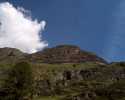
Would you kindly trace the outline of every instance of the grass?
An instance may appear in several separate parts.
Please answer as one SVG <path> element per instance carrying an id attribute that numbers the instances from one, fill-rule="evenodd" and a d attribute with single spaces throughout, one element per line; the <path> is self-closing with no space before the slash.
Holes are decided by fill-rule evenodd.
<path id="1" fill-rule="evenodd" d="M 31 63 L 31 65 L 33 69 L 34 76 L 36 76 L 35 80 L 36 79 L 40 79 L 41 80 L 43 78 L 50 79 L 54 79 L 52 78 L 64 72 L 65 71 L 75 71 L 85 69 L 83 70 L 87 69 L 94 68 L 98 66 L 98 64 L 94 63 L 90 62 L 92 63 L 88 62 L 85 62 L 87 63 L 74 64 L 72 63 L 58 64 L 52 64 L 38 63 L 34 63 L 36 64 Z"/>
<path id="2" fill-rule="evenodd" d="M 117 70 L 124 70 L 124 66 L 122 65 L 121 67 L 119 64 L 115 65 L 116 64 L 106 65 L 105 67 L 101 66 L 97 63 L 91 62 L 84 62 L 86 63 L 81 63 L 77 64 L 73 63 L 54 64 L 36 63 L 31 63 L 32 69 L 33 69 L 33 73 L 35 77 L 36 80 L 46 80 L 46 79 L 50 81 L 52 85 L 52 86 L 56 86 L 52 84 L 55 82 L 56 79 L 58 82 L 61 82 L 57 80 L 62 78 L 64 71 L 71 71 L 69 72 L 84 70 L 88 70 L 92 68 L 101 68 L 103 69 L 99 70 L 101 72 L 99 73 L 104 73 L 101 78 L 101 82 L 99 79 L 98 81 L 98 76 L 95 76 L 97 77 L 93 80 L 70 80 L 70 84 L 67 86 L 63 86 L 65 87 L 59 86 L 53 88 L 56 88 L 57 88 L 57 90 L 55 89 L 53 95 L 55 94 L 55 96 L 45 96 L 34 98 L 34 100 L 62 100 L 62 98 L 78 96 L 83 93 L 84 94 L 88 93 L 85 91 L 90 91 L 88 92 L 92 93 L 96 91 L 104 91 L 104 93 L 102 96 L 98 95 L 97 94 L 96 100 L 108 100 L 108 98 L 105 94 L 104 88 L 108 93 L 110 89 L 114 91 L 119 89 L 124 92 L 125 81 L 124 80 L 122 81 L 119 80 L 117 83 L 113 84 L 115 82 L 111 80 L 110 77 L 113 72 Z M 12 67 L 12 65 L 6 64 L 1 63 L 0 65 L 0 69 L 8 69 Z M 1 75 L 0 80 L 0 84 L 2 84 L 2 77 L 3 79 L 5 75 L 0 74 Z M 125 98 L 119 98 L 119 96 L 117 97 L 118 99 L 116 100 L 125 100 Z M 108 76 L 109 78 L 110 79 L 103 80 L 103 76 L 107 78 Z M 58 89 L 62 92 L 60 93 L 58 93 Z M 96 71 L 98 72 L 98 70 Z M 98 73 L 96 74 L 98 75 Z M 67 82 L 69 82 L 68 80 Z M 103 96 L 104 94 L 104 98 Z M 46 87 L 45 88 L 46 90 Z"/>
<path id="3" fill-rule="evenodd" d="M 33 99 L 36 100 L 60 100 L 62 98 L 58 96 L 43 96 L 45 97 L 40 97 Z"/>
<path id="4" fill-rule="evenodd" d="M 36 68 L 43 71 L 47 71 L 47 72 L 55 70 L 56 71 L 61 72 L 59 71 L 70 70 L 75 70 L 86 69 L 93 68 L 98 66 L 98 64 L 94 63 L 85 63 L 75 64 L 71 63 L 63 64 L 48 64 L 41 63 L 37 64 L 31 64 L 34 69 L 36 70 Z"/>

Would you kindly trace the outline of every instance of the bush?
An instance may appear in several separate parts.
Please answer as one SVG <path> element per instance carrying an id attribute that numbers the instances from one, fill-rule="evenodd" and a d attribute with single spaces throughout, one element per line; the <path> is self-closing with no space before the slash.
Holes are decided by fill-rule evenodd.
<path id="1" fill-rule="evenodd" d="M 5 81 L 5 83 L 1 91 L 2 95 L 0 98 L 0 100 L 23 100 L 24 98 L 28 98 L 32 96 L 33 90 L 33 80 L 31 67 L 29 63 L 25 62 L 21 62 L 19 63 L 18 63 L 14 66 L 10 72 L 9 71 L 8 77 Z"/>

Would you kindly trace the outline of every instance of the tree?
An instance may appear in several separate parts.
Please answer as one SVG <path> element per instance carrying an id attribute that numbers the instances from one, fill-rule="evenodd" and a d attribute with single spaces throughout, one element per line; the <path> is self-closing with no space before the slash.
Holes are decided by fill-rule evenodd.
<path id="1" fill-rule="evenodd" d="M 26 97 L 30 97 L 32 95 L 33 89 L 33 81 L 32 70 L 30 64 L 26 62 L 22 62 L 18 63 L 14 66 L 10 72 L 9 71 L 8 77 L 5 81 L 5 83 L 2 90 L 3 95 L 2 100 L 22 100 Z"/>

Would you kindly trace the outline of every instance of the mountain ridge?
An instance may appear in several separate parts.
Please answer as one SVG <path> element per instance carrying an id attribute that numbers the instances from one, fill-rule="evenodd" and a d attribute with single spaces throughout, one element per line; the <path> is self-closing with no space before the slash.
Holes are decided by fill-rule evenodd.
<path id="1" fill-rule="evenodd" d="M 19 63 L 20 64 L 24 62 L 28 63 L 31 67 L 33 78 L 34 92 L 33 94 L 34 98 L 33 100 L 124 100 L 125 96 L 125 62 L 116 62 L 108 63 L 103 59 L 99 57 L 95 54 L 82 50 L 77 46 L 69 45 L 61 45 L 51 48 L 46 48 L 43 50 L 36 53 L 30 54 L 28 54 L 20 52 L 20 50 L 12 48 L 1 48 L 0 51 L 0 89 L 2 86 L 3 79 L 6 79 L 9 72 L 10 71 L 12 70 L 14 65 Z M 5 61 L 2 64 L 1 61 Z M 31 100 L 32 99 L 25 99 L 27 100 Z"/>
<path id="2" fill-rule="evenodd" d="M 72 45 L 60 45 L 50 48 L 46 48 L 42 50 L 35 53 L 30 54 L 21 52 L 21 51 L 15 48 L 7 48 L 9 47 L 4 48 L 0 48 L 0 59 L 4 60 L 5 59 L 17 58 L 22 59 L 20 58 L 31 61 L 32 62 L 50 63 L 79 63 L 88 62 L 86 61 L 90 62 L 94 62 L 107 63 L 104 59 L 91 52 L 85 51 L 86 50 L 81 50 L 78 46 Z"/>
<path id="3" fill-rule="evenodd" d="M 85 51 L 86 50 L 81 50 L 78 46 L 70 45 L 58 45 L 60 46 L 56 46 L 51 48 L 47 48 L 42 51 L 39 51 L 35 53 L 29 55 L 29 58 L 32 58 L 29 60 L 33 61 L 31 60 L 38 61 L 42 61 L 44 63 L 77 63 L 88 62 L 86 61 L 90 62 L 94 62 L 107 63 L 103 58 L 99 57 L 93 53 Z"/>

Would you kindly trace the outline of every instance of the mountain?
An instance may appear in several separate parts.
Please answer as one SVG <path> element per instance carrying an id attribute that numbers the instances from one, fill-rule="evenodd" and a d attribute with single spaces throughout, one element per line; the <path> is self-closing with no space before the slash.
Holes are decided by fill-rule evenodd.
<path id="1" fill-rule="evenodd" d="M 24 53 L 17 49 L 13 48 L 0 48 L 0 62 L 2 61 L 11 62 L 15 62 L 19 60 L 27 60 L 31 62 L 49 63 L 78 63 L 89 62 L 93 62 L 108 63 L 105 60 L 100 57 L 97 56 L 93 53 L 82 50 L 78 47 L 73 45 L 61 45 L 51 48 L 47 48 L 43 50 L 32 54 L 28 54 Z"/>
<path id="2" fill-rule="evenodd" d="M 34 100 L 125 100 L 125 62 L 119 62 L 107 63 L 103 58 L 99 57 L 93 53 L 82 50 L 78 47 L 73 45 L 61 45 L 51 48 L 47 48 L 41 51 L 32 54 L 28 54 L 24 53 L 17 49 L 11 48 L 0 48 L 0 91 L 2 86 L 2 85 L 8 74 L 11 70 L 15 64 L 22 61 L 26 61 L 27 62 L 31 65 L 33 77 Z"/>
<path id="3" fill-rule="evenodd" d="M 4 48 L 0 48 L 0 63 L 13 63 L 25 58 L 25 56 L 26 54 L 17 49 L 13 48 L 10 48 L 6 47 Z"/>
<path id="4" fill-rule="evenodd" d="M 32 54 L 28 54 L 24 53 L 19 50 L 18 49 L 5 47 L 6 48 L 0 48 L 0 62 L 10 63 L 15 62 L 22 60 L 26 60 L 32 62 L 49 63 L 79 63 L 90 62 L 107 63 L 103 58 L 97 56 L 93 53 L 82 50 L 78 47 L 73 45 L 61 45 L 51 48 L 47 48 L 43 50 Z"/>
<path id="5" fill-rule="evenodd" d="M 95 62 L 106 63 L 106 61 L 100 57 L 97 56 L 93 53 L 82 50 L 78 47 L 73 45 L 61 45 L 51 48 L 47 48 L 42 51 L 40 51 L 36 53 L 29 55 L 28 56 L 28 57 L 30 60 L 35 62 L 35 61 L 39 62 L 38 61 L 40 62 L 47 63 L 76 63 L 91 62 Z"/>

